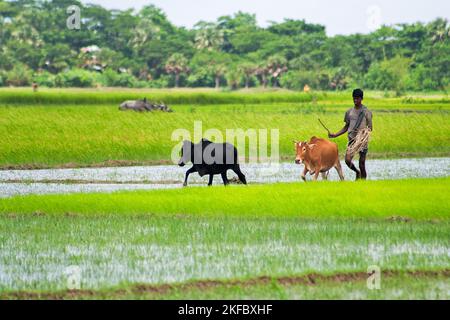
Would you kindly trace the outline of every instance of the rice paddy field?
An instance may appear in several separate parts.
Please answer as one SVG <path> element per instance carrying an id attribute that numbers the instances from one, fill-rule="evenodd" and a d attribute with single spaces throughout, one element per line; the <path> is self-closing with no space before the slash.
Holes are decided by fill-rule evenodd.
<path id="1" fill-rule="evenodd" d="M 217 92 L 210 90 L 181 90 L 43 89 L 34 94 L 29 89 L 0 89 L 0 284 L 0 299 L 445 299 L 450 299 L 450 99 L 443 93 L 409 93 L 402 97 L 380 92 L 366 92 L 364 103 L 373 111 L 374 129 L 369 148 L 369 181 L 354 181 L 350 172 L 345 171 L 347 181 L 299 182 L 301 167 L 292 165 L 295 156 L 292 140 L 307 140 L 313 135 L 326 137 L 318 117 L 334 132 L 342 128 L 345 111 L 352 106 L 351 93 L 267 91 Z M 224 133 L 229 128 L 279 130 L 279 150 L 282 169 L 269 176 L 258 174 L 265 164 L 242 165 L 250 184 L 223 187 L 218 179 L 212 187 L 203 187 L 205 181 L 192 176 L 193 184 L 186 188 L 165 189 L 166 184 L 181 185 L 185 168 L 171 169 L 171 150 L 177 142 L 170 138 L 175 129 L 193 130 L 195 121 L 202 121 L 203 130 L 215 128 Z M 123 100 L 144 98 L 167 103 L 174 113 L 119 111 L 118 106 Z M 37 182 L 55 187 L 52 192 L 22 195 L 8 191 L 13 184 L 31 185 Z M 89 185 L 93 183 L 118 185 L 108 192 L 64 191 L 66 186 L 77 184 Z M 372 265 L 379 268 L 381 277 L 377 289 L 368 285 Z M 124 191 L 124 185 L 131 184 L 156 186 L 151 190 Z M 77 287 L 69 287 L 74 266 L 77 271 Z M 336 138 L 342 156 L 347 137 Z"/>
<path id="2" fill-rule="evenodd" d="M 286 92 L 249 93 L 185 92 L 133 92 L 104 92 L 72 90 L 62 92 L 51 90 L 35 93 L 18 90 L 0 90 L 0 135 L 2 139 L 0 158 L 0 168 L 34 168 L 92 166 L 109 164 L 160 164 L 171 163 L 171 150 L 178 143 L 171 140 L 174 130 L 183 128 L 193 133 L 195 121 L 201 121 L 204 133 L 211 128 L 219 129 L 224 137 L 215 137 L 217 141 L 226 140 L 226 129 L 239 128 L 246 131 L 250 129 L 279 129 L 279 157 L 284 161 L 293 159 L 293 140 L 305 140 L 314 135 L 325 137 L 326 133 L 318 121 L 319 117 L 334 133 L 343 128 L 344 112 L 352 106 L 352 100 L 348 98 L 350 93 L 324 93 L 310 94 Z M 373 99 L 368 93 L 365 103 L 373 112 L 374 129 L 371 144 L 371 158 L 389 158 L 431 156 L 450 156 L 450 123 L 449 119 L 450 101 L 446 96 L 409 96 L 401 98 L 385 98 L 374 92 Z M 145 98 L 155 101 L 164 101 L 173 109 L 173 113 L 155 112 L 151 113 L 123 112 L 118 110 L 119 103 L 127 99 Z M 341 151 L 345 149 L 346 136 L 335 139 Z M 272 142 L 269 137 L 268 149 Z"/>

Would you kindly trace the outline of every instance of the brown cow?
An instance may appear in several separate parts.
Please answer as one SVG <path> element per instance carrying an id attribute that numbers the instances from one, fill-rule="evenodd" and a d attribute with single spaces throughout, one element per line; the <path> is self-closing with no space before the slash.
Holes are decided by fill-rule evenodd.
<path id="1" fill-rule="evenodd" d="M 344 177 L 341 165 L 339 159 L 337 144 L 324 139 L 313 136 L 309 142 L 295 142 L 296 150 L 296 158 L 295 163 L 299 165 L 303 163 L 305 167 L 301 177 L 306 182 L 306 173 L 314 174 L 313 180 L 317 180 L 319 173 L 321 173 L 323 180 L 326 180 L 328 175 L 329 170 L 333 167 L 337 170 L 340 180 L 344 180 Z"/>

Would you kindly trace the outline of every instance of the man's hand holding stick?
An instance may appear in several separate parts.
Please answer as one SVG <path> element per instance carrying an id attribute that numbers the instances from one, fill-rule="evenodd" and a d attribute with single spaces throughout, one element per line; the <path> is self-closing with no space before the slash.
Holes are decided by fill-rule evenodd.
<path id="1" fill-rule="evenodd" d="M 330 132 L 330 131 L 323 123 L 320 119 L 319 117 L 318 120 L 320 123 L 325 129 L 328 133 L 328 137 L 330 138 L 334 138 L 336 136 Z"/>

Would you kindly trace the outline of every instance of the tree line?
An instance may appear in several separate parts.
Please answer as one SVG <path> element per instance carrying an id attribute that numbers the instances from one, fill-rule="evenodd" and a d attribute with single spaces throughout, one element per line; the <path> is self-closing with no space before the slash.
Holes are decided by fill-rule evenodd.
<path id="1" fill-rule="evenodd" d="M 450 44 L 450 28 L 447 19 L 438 18 L 429 23 L 385 25 L 369 34 L 327 36 L 325 26 L 289 19 L 263 27 L 258 26 L 255 14 L 241 12 L 223 16 L 212 22 L 200 21 L 191 29 L 174 25 L 162 10 L 152 5 L 145 6 L 140 10 L 109 10 L 97 5 L 87 5 L 71 0 L 58 0 L 48 1 L 28 0 L 0 1 L 0 86 L 27 86 L 34 82 L 41 86 L 56 87 L 122 86 L 129 87 L 227 87 L 231 89 L 254 87 L 279 87 L 301 90 L 307 87 L 319 90 L 342 90 L 349 87 L 360 86 L 368 89 L 404 91 L 445 90 L 449 89 Z M 69 29 L 66 24 L 68 16 L 67 8 L 72 5 L 80 6 L 81 27 L 78 31 Z"/>

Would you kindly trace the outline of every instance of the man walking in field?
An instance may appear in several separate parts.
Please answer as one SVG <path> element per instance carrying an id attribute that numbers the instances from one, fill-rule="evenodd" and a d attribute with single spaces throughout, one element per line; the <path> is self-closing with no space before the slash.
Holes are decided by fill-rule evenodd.
<path id="1" fill-rule="evenodd" d="M 363 145 L 359 148 L 359 171 L 352 162 L 354 154 L 352 146 L 353 144 L 361 142 L 361 135 L 357 135 L 361 130 L 367 128 L 372 132 L 372 112 L 367 109 L 367 107 L 362 104 L 363 96 L 363 91 L 360 89 L 355 89 L 353 92 L 354 107 L 347 111 L 344 118 L 345 126 L 338 132 L 334 134 L 329 132 L 329 138 L 334 138 L 338 137 L 348 131 L 348 143 L 345 157 L 345 161 L 348 167 L 356 173 L 356 180 L 361 179 L 366 179 L 367 175 L 365 164 L 366 157 L 368 150 L 368 136 L 363 141 Z"/>

